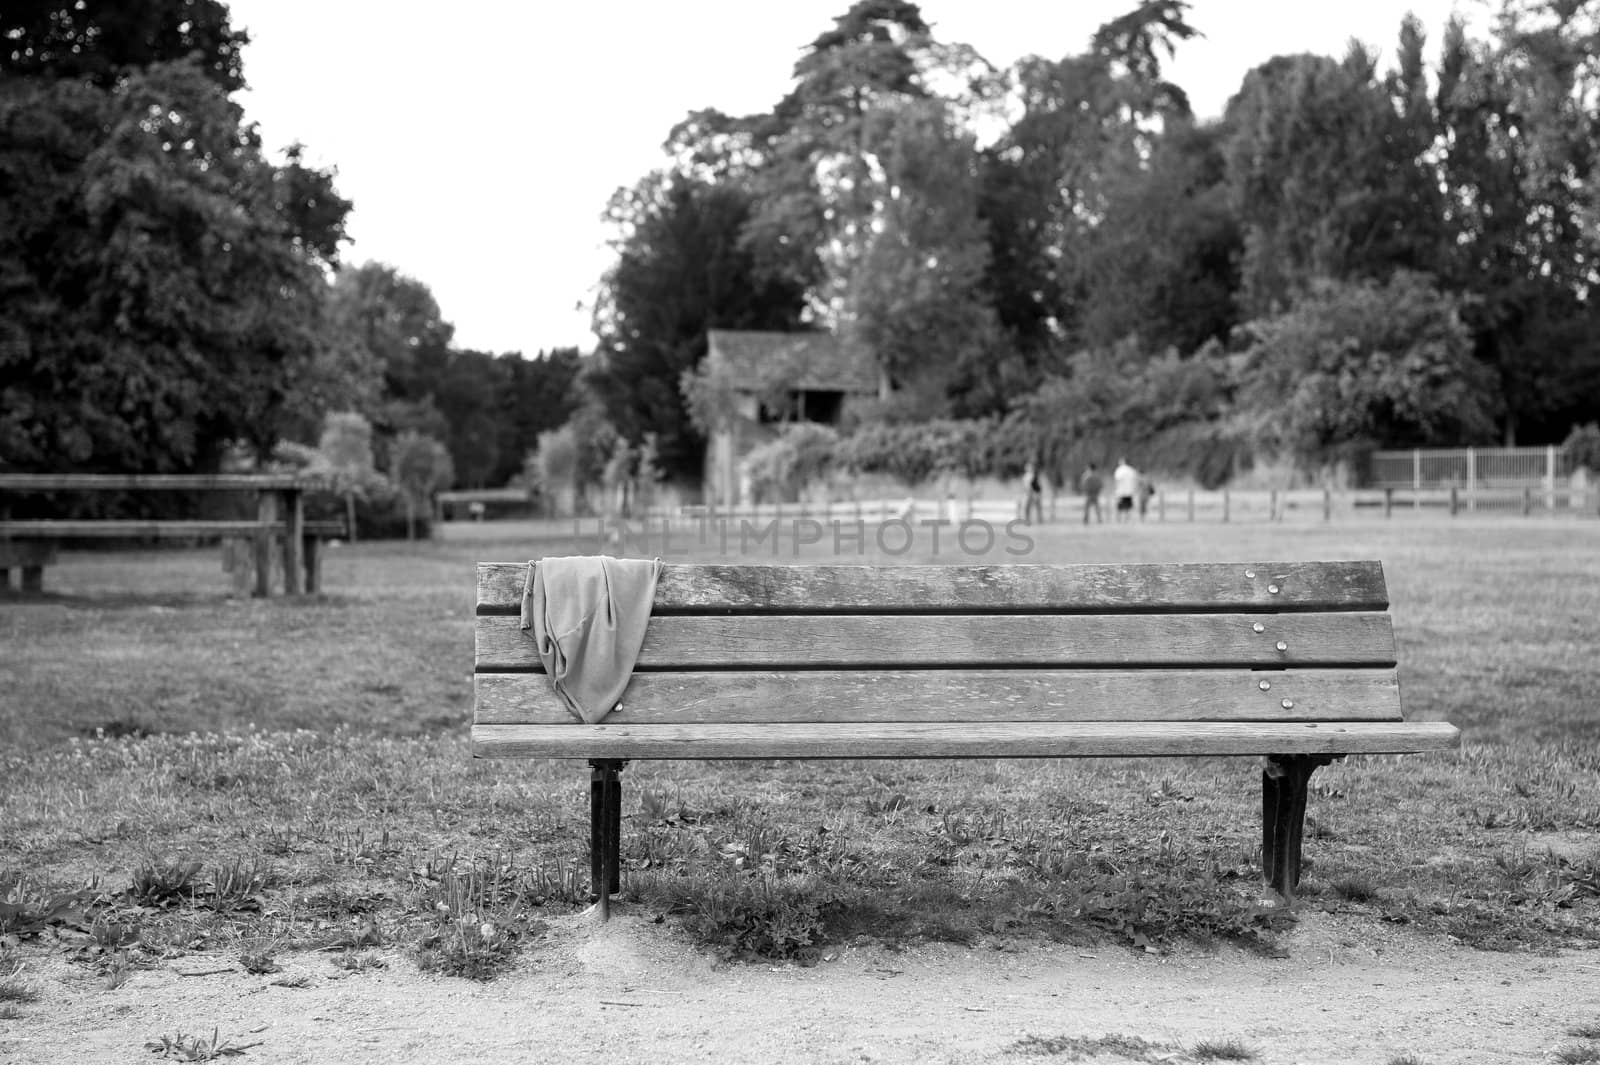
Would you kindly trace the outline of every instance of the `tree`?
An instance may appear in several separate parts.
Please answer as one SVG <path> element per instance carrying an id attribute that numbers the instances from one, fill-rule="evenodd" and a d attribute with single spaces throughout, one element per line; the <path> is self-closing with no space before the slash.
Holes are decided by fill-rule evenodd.
<path id="1" fill-rule="evenodd" d="M 353 412 L 336 412 L 326 417 L 318 448 L 332 473 L 332 489 L 344 497 L 346 504 L 347 528 L 350 540 L 353 544 L 357 538 L 356 500 L 363 495 L 376 475 L 372 442 L 372 426 L 361 414 Z"/>
<path id="2" fill-rule="evenodd" d="M 846 287 L 843 337 L 873 353 L 882 373 L 904 394 L 919 396 L 918 411 L 926 417 L 948 413 L 948 398 L 963 367 L 982 362 L 994 346 L 996 323 L 981 286 L 989 252 L 977 208 L 976 156 L 972 138 L 953 128 L 948 111 L 936 102 L 906 104 L 896 113 L 879 161 L 889 185 L 861 257 Z"/>
<path id="3" fill-rule="evenodd" d="M 1471 41 L 1458 20 L 1447 26 L 1438 78 L 1438 113 L 1444 147 L 1440 169 L 1452 225 L 1451 253 L 1440 270 L 1449 284 L 1474 297 L 1463 307 L 1478 358 L 1494 371 L 1503 398 L 1502 437 L 1511 444 L 1521 435 L 1553 442 L 1600 403 L 1600 318 L 1594 305 L 1595 263 L 1600 257 L 1593 176 L 1600 144 L 1600 66 L 1595 57 L 1600 38 L 1592 8 L 1553 2 L 1504 4 L 1493 45 Z"/>
<path id="4" fill-rule="evenodd" d="M 596 314 L 597 364 L 588 379 L 612 426 L 630 441 L 641 441 L 645 433 L 656 433 L 662 466 L 674 477 L 697 478 L 703 466 L 704 440 L 694 432 L 679 388 L 682 374 L 695 368 L 705 356 L 709 328 L 785 330 L 799 329 L 804 289 L 795 281 L 763 271 L 760 262 L 778 257 L 761 255 L 743 235 L 752 207 L 751 195 L 737 186 L 708 184 L 683 175 L 658 172 L 614 196 L 611 217 L 621 231 L 617 261 L 604 278 Z"/>
<path id="5" fill-rule="evenodd" d="M 527 359 L 515 353 L 500 356 L 507 379 L 499 400 L 495 421 L 499 434 L 498 463 L 488 483 L 504 484 L 518 473 L 526 456 L 537 448 L 541 433 L 557 428 L 569 419 L 576 403 L 572 392 L 583 362 L 577 348 L 558 348 Z"/>
<path id="6" fill-rule="evenodd" d="M 1161 76 L 1162 59 L 1197 32 L 1186 20 L 1188 4 L 1177 0 L 1150 0 L 1098 28 L 1086 51 L 1054 60 L 1030 55 L 1014 68 L 1022 112 L 1003 137 L 983 154 L 981 210 L 990 238 L 990 274 L 986 285 L 1001 325 L 1019 356 L 1007 374 L 1012 394 L 1065 367 L 1062 355 L 1084 346 L 1087 313 L 1095 300 L 1088 290 L 1098 281 L 1097 232 L 1106 221 L 1112 198 L 1146 169 L 1164 129 L 1192 118 L 1186 94 Z"/>
<path id="7" fill-rule="evenodd" d="M 197 57 L 200 72 L 227 94 L 244 87 L 242 52 L 249 35 L 231 28 L 229 9 L 221 0 L 141 0 L 137 4 L 97 0 L 9 0 L 0 21 L 0 72 L 29 77 L 81 81 L 105 90 L 114 87 L 127 70 Z"/>
<path id="8" fill-rule="evenodd" d="M 1435 270 L 1444 249 L 1437 181 L 1424 154 L 1432 147 L 1431 131 L 1417 98 L 1416 50 L 1421 46 L 1420 30 L 1408 20 L 1402 74 L 1385 83 L 1377 78 L 1372 56 L 1354 44 L 1342 62 L 1311 54 L 1276 58 L 1250 72 L 1228 108 L 1226 151 L 1233 204 L 1244 231 L 1241 304 L 1246 317 L 1262 316 L 1288 306 L 1315 278 L 1385 280 L 1395 269 Z"/>
<path id="9" fill-rule="evenodd" d="M 454 477 L 449 451 L 440 441 L 409 430 L 398 435 L 390 446 L 390 476 L 401 489 L 406 505 L 408 540 L 415 540 L 415 517 L 418 509 L 430 511 L 434 493 L 449 485 Z"/>
<path id="10" fill-rule="evenodd" d="M 1319 281 L 1291 310 L 1247 323 L 1243 402 L 1264 446 L 1313 462 L 1331 462 L 1349 445 L 1404 447 L 1468 444 L 1490 438 L 1497 413 L 1492 376 L 1472 358 L 1470 335 L 1460 315 L 1458 298 L 1442 291 L 1425 275 L 1399 271 L 1387 283 Z"/>
<path id="11" fill-rule="evenodd" d="M 213 469 L 230 442 L 243 442 L 265 456 L 281 436 L 295 378 L 316 355 L 324 271 L 333 263 L 347 204 L 334 193 L 330 176 L 298 166 L 275 167 L 264 161 L 258 136 L 196 61 L 126 69 L 108 90 L 70 79 L 0 78 L 0 462 L 26 468 L 167 471 Z M 308 212 L 295 197 L 326 198 L 336 209 Z"/>
<path id="12" fill-rule="evenodd" d="M 340 270 L 333 284 L 332 313 L 344 329 L 365 347 L 365 356 L 381 366 L 386 397 L 416 403 L 433 394 L 449 360 L 454 328 L 444 317 L 428 285 L 385 264 L 370 260 L 353 269 Z"/>

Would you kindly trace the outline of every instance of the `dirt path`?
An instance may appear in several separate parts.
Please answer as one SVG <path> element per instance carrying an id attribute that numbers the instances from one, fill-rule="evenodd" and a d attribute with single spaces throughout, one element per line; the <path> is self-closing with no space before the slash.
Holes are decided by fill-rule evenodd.
<path id="1" fill-rule="evenodd" d="M 163 1034 L 212 1032 L 249 1048 L 234 1060 L 249 1063 L 494 1062 L 700 1063 L 705 1062 L 928 1063 L 1194 1061 L 1191 1051 L 1202 1040 L 1243 1042 L 1262 1064 L 1384 1065 L 1407 1054 L 1430 1065 L 1551 1061 L 1556 1047 L 1595 1045 L 1567 1034 L 1574 1025 L 1600 1025 L 1600 951 L 1546 957 L 1479 953 L 1365 921 L 1309 914 L 1285 940 L 1289 957 L 1270 959 L 1228 950 L 1150 956 L 1110 946 L 1095 949 L 991 943 L 972 948 L 928 946 L 895 953 L 877 947 L 843 948 L 815 967 L 717 964 L 686 945 L 667 927 L 623 914 L 602 926 L 589 914 L 557 920 L 516 972 L 486 985 L 419 974 L 409 959 L 392 956 L 384 968 L 343 975 L 324 954 L 281 958 L 283 974 L 247 976 L 232 956 L 193 956 L 133 975 L 122 987 L 107 991 L 93 974 L 55 959 L 28 965 L 22 979 L 42 995 L 17 1021 L 0 1021 L 0 1063 L 93 1065 L 157 1059 L 144 1043 Z M 276 986 L 286 975 L 309 978 L 305 988 Z M 234 971 L 205 977 L 180 974 L 230 966 Z"/>

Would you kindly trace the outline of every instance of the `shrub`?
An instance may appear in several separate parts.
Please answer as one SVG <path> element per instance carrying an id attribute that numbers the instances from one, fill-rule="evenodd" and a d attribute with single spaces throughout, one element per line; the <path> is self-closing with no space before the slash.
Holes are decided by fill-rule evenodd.
<path id="1" fill-rule="evenodd" d="M 1600 423 L 1592 422 L 1586 425 L 1574 427 L 1563 443 L 1563 449 L 1573 467 L 1583 467 L 1594 473 L 1600 474 Z"/>

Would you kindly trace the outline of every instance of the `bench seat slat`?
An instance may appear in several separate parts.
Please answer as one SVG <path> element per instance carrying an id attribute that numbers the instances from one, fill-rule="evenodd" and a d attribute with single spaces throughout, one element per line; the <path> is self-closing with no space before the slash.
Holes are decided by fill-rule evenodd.
<path id="1" fill-rule="evenodd" d="M 672 616 L 651 618 L 636 666 L 639 670 L 726 668 L 855 668 L 905 666 L 1135 666 L 1232 665 L 1280 668 L 1296 665 L 1393 666 L 1396 658 L 1392 624 L 1387 614 L 1344 613 L 1264 615 L 1038 615 L 990 616 L 932 615 L 912 618 L 884 615 L 780 616 Z M 516 617 L 477 618 L 477 671 L 538 669 L 536 647 Z"/>
<path id="2" fill-rule="evenodd" d="M 656 613 L 685 613 L 730 610 L 782 613 L 1092 611 L 1098 612 L 1251 609 L 1282 611 L 1326 609 L 1381 611 L 1389 606 L 1381 565 L 1378 561 L 1095 565 L 931 566 L 823 566 L 667 564 L 657 585 Z M 527 575 L 527 562 L 478 564 L 478 614 L 510 614 L 519 611 Z"/>
<path id="3" fill-rule="evenodd" d="M 1440 722 L 1243 723 L 1237 722 L 1008 722 L 997 724 L 874 723 L 856 724 L 649 725 L 573 724 L 566 727 L 478 724 L 471 729 L 475 757 L 527 757 L 601 759 L 708 759 L 1182 756 L 1306 754 L 1411 753 L 1455 747 L 1460 742 L 1456 727 Z"/>
<path id="4" fill-rule="evenodd" d="M 1183 720 L 1401 720 L 1401 709 L 1395 670 L 1295 670 L 1267 673 L 1242 670 L 1140 671 L 939 670 L 824 673 L 810 672 L 636 673 L 607 723 L 635 725 L 788 722 Z M 475 678 L 475 721 L 480 724 L 526 724 L 561 727 L 575 720 L 541 674 L 478 674 Z"/>

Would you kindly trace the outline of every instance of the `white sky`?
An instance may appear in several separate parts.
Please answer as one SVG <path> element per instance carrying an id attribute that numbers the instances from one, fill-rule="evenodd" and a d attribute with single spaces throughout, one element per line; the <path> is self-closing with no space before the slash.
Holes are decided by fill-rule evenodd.
<path id="1" fill-rule="evenodd" d="M 382 261 L 430 286 L 461 347 L 529 354 L 561 346 L 594 347 L 590 318 L 594 287 L 611 260 L 600 216 L 611 193 L 665 162 L 659 148 L 673 125 L 691 111 L 711 106 L 735 115 L 767 110 L 785 94 L 801 51 L 850 7 L 851 0 L 613 0 L 606 2 L 475 0 L 423 7 L 370 0 L 229 0 L 234 25 L 250 32 L 243 68 L 250 88 L 238 98 L 273 152 L 299 139 L 312 165 L 337 167 L 339 192 L 354 201 L 344 262 Z M 1199 116 L 1217 117 L 1247 70 L 1275 55 L 1306 51 L 1339 56 L 1352 36 L 1380 49 L 1387 69 L 1403 12 L 1413 10 L 1428 30 L 1430 62 L 1452 9 L 1481 16 L 1482 0 L 1278 0 L 1270 5 L 1229 0 L 1194 0 L 1188 18 L 1205 36 L 1182 45 L 1167 75 L 1187 91 Z M 970 44 L 1000 69 L 1029 53 L 1055 58 L 1081 52 L 1098 25 L 1134 7 L 1134 0 L 922 0 L 921 12 L 940 40 Z"/>

